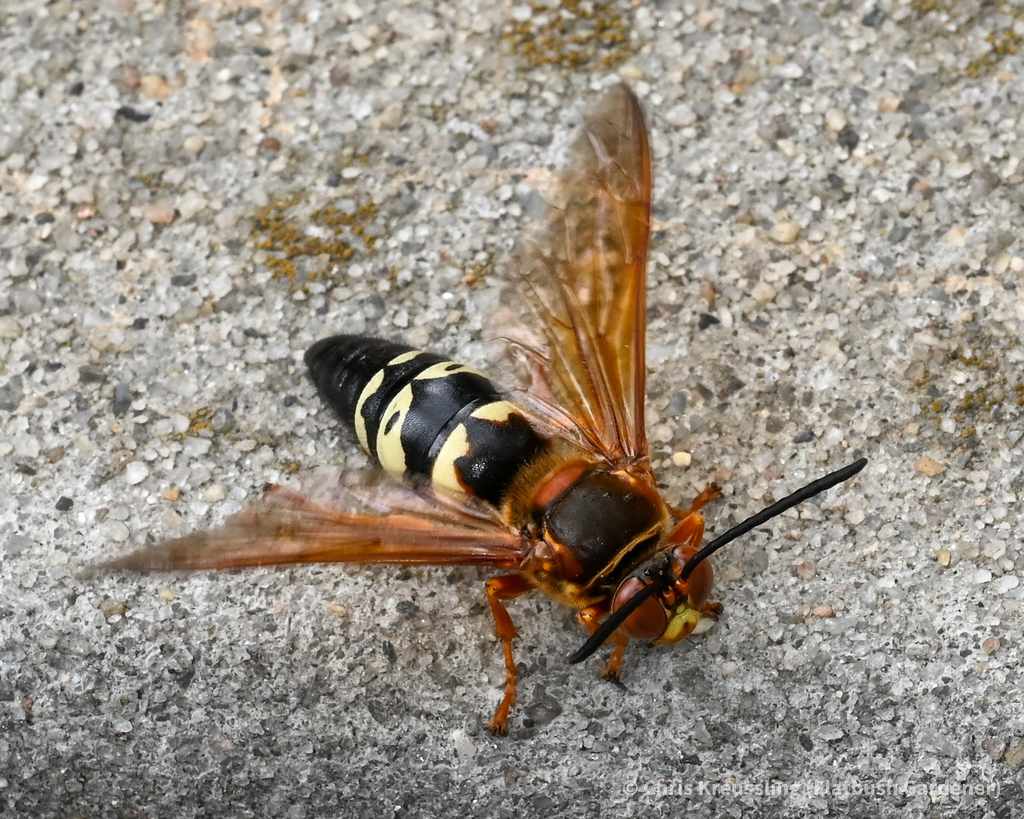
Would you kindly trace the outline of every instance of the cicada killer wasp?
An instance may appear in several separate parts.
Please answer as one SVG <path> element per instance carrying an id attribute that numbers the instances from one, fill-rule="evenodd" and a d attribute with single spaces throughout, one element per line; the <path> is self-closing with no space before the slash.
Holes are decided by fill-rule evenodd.
<path id="1" fill-rule="evenodd" d="M 543 238 L 512 275 L 528 311 L 529 338 L 511 345 L 533 377 L 530 391 L 506 392 L 470 368 L 393 341 L 348 335 L 325 338 L 307 350 L 305 361 L 318 392 L 395 482 L 391 488 L 366 495 L 336 483 L 328 501 L 273 487 L 258 505 L 233 517 L 222 529 L 194 534 L 133 553 L 106 565 L 111 568 L 138 570 L 200 569 L 311 562 L 475 565 L 507 572 L 487 581 L 486 594 L 503 647 L 507 674 L 504 693 L 488 729 L 504 735 L 517 689 L 512 643 L 517 634 L 505 603 L 536 588 L 574 609 L 592 637 L 570 660 L 582 660 L 609 637 L 615 642 L 605 675 L 617 679 L 629 637 L 670 645 L 690 635 L 703 617 L 716 617 L 722 607 L 709 601 L 713 574 L 707 555 L 756 524 L 852 476 L 864 466 L 864 459 L 813 483 L 701 549 L 705 524 L 700 510 L 721 493 L 710 483 L 685 510 L 672 507 L 660 496 L 652 470 L 645 427 L 645 270 L 650 232 L 651 172 L 649 137 L 640 103 L 624 84 L 611 88 L 586 120 L 563 183 L 565 204 L 553 209 Z"/>

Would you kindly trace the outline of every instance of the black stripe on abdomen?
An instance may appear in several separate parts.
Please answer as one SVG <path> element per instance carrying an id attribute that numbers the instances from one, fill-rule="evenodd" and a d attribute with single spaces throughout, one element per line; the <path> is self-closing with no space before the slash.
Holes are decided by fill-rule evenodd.
<path id="1" fill-rule="evenodd" d="M 498 506 L 517 470 L 537 456 L 546 444 L 516 407 L 503 399 L 488 378 L 467 367 L 402 344 L 357 336 L 337 336 L 317 342 L 304 356 L 320 395 L 355 432 L 362 446 L 396 477 L 416 476 L 429 479 L 436 490 L 472 493 Z"/>

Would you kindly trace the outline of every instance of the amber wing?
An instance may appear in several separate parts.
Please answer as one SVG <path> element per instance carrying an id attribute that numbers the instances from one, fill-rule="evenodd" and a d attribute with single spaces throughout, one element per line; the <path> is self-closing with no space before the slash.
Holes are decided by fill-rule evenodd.
<path id="1" fill-rule="evenodd" d="M 524 261 L 517 280 L 535 319 L 538 335 L 533 343 L 519 344 L 531 365 L 539 401 L 532 402 L 532 409 L 552 426 L 581 435 L 586 446 L 615 467 L 647 466 L 647 442 L 644 419 L 645 391 L 645 322 L 646 264 L 650 230 L 651 166 L 648 134 L 640 104 L 628 87 L 619 85 L 609 90 L 600 104 L 588 116 L 561 184 L 565 203 L 553 209 L 546 234 Z"/>
<path id="2" fill-rule="evenodd" d="M 511 570 L 520 568 L 528 546 L 505 526 L 494 511 L 469 499 L 463 502 L 419 494 L 411 487 L 391 486 L 357 502 L 339 495 L 352 493 L 339 483 L 331 493 L 325 493 L 322 487 L 301 486 L 301 492 L 276 487 L 267 492 L 258 504 L 235 515 L 222 528 L 196 533 L 138 550 L 98 568 L 143 571 L 228 568 L 249 566 L 322 562 L 479 565 Z"/>

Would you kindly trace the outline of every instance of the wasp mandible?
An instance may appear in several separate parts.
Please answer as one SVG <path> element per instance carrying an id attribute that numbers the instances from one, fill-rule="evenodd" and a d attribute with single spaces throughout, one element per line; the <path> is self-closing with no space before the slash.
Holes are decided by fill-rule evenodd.
<path id="1" fill-rule="evenodd" d="M 552 209 L 545 236 L 510 275 L 522 297 L 532 340 L 511 345 L 533 376 L 531 391 L 509 393 L 472 368 L 394 341 L 351 335 L 327 337 L 308 349 L 304 358 L 317 391 L 394 481 L 368 494 L 342 483 L 327 487 L 316 499 L 278 487 L 217 530 L 198 533 L 140 550 L 105 565 L 109 568 L 140 570 L 200 569 L 311 562 L 476 565 L 507 572 L 487 581 L 486 594 L 505 653 L 505 690 L 488 730 L 505 735 L 517 689 L 512 643 L 517 634 L 505 603 L 536 588 L 576 610 L 592 637 L 570 660 L 582 660 L 609 637 L 615 642 L 605 676 L 618 679 L 628 638 L 671 645 L 690 635 L 703 617 L 717 617 L 722 607 L 710 601 L 713 575 L 707 555 L 756 524 L 852 476 L 867 463 L 862 459 L 815 482 L 701 548 L 705 523 L 700 509 L 721 495 L 710 483 L 685 511 L 669 506 L 658 491 L 649 456 L 645 424 L 645 272 L 650 233 L 651 167 L 648 131 L 639 101 L 624 84 L 612 87 L 586 119 L 563 180 L 564 206 Z"/>

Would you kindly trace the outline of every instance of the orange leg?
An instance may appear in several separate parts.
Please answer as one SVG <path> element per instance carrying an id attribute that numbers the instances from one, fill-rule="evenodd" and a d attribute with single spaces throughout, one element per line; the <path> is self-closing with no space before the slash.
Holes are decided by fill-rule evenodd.
<path id="1" fill-rule="evenodd" d="M 722 492 L 717 484 L 712 482 L 706 485 L 705 487 L 694 500 L 689 510 L 684 512 L 678 509 L 671 510 L 673 516 L 678 520 L 683 520 L 691 514 L 698 511 L 711 502 L 722 497 Z"/>
<path id="2" fill-rule="evenodd" d="M 724 606 L 718 602 L 707 602 L 700 610 L 702 615 L 716 620 L 721 616 L 724 611 Z"/>
<path id="3" fill-rule="evenodd" d="M 503 641 L 506 667 L 506 683 L 504 695 L 491 722 L 486 727 L 494 735 L 506 735 L 510 710 L 516 696 L 516 669 L 512 654 L 511 643 L 518 635 L 511 618 L 502 602 L 513 599 L 531 590 L 533 586 L 526 579 L 519 575 L 504 575 L 489 580 L 486 584 L 487 596 L 496 625 L 497 636 Z"/>
<path id="4" fill-rule="evenodd" d="M 721 604 L 707 601 L 712 589 L 713 573 L 709 564 L 704 563 L 696 567 L 685 586 L 691 605 L 700 608 L 701 614 L 714 618 L 718 617 L 723 611 Z M 691 510 L 676 526 L 670 534 L 668 539 L 675 549 L 681 547 L 684 560 L 696 554 L 700 549 L 704 534 L 705 524 L 703 516 L 698 512 Z M 717 488 L 710 484 L 694 503 L 695 508 L 705 495 L 717 492 Z M 705 500 L 699 505 L 704 505 L 709 501 Z"/>
<path id="5" fill-rule="evenodd" d="M 624 650 L 628 643 L 628 637 L 616 630 L 611 637 L 615 642 L 615 647 L 604 672 L 604 678 L 609 680 L 616 681 L 620 679 Z M 600 626 L 600 618 L 608 613 L 608 606 L 604 604 L 598 604 L 581 610 L 577 614 L 577 619 L 588 631 L 592 636 Z"/>

